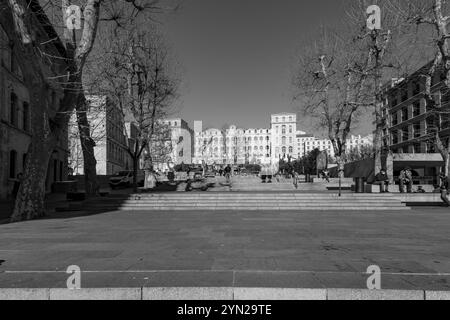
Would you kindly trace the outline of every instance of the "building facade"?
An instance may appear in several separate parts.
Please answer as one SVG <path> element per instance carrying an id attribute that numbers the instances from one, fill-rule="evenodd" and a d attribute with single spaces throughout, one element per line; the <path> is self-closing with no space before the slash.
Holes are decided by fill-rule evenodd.
<path id="1" fill-rule="evenodd" d="M 168 119 L 163 122 L 168 126 L 170 131 L 171 141 L 171 153 L 169 161 L 175 165 L 184 163 L 185 164 L 191 164 L 193 156 L 194 150 L 194 131 L 191 129 L 186 121 L 180 118 L 174 119 Z"/>
<path id="2" fill-rule="evenodd" d="M 424 93 L 426 80 L 423 76 L 431 68 L 429 63 L 406 78 L 391 80 L 384 88 L 384 96 L 382 108 L 383 124 L 382 138 L 384 150 L 390 150 L 393 154 L 393 175 L 398 176 L 400 170 L 406 166 L 411 167 L 416 175 L 423 178 L 417 180 L 423 184 L 438 183 L 437 177 L 443 165 L 443 160 L 436 147 L 434 136 L 436 131 L 446 146 L 450 137 L 450 92 L 443 81 L 445 77 L 442 68 L 438 68 L 432 77 L 431 90 L 433 105 L 428 104 Z"/>
<path id="3" fill-rule="evenodd" d="M 16 35 L 13 24 L 9 24 L 1 19 L 0 24 L 0 164 L 0 199 L 10 198 L 13 185 L 19 173 L 23 173 L 27 157 L 28 149 L 32 135 L 32 120 L 33 107 L 30 103 L 29 93 L 23 81 L 22 68 L 17 58 L 12 39 Z M 35 28 L 36 41 L 40 43 L 48 43 L 45 47 L 47 55 L 55 58 L 42 64 L 46 67 L 45 72 L 50 76 L 58 76 L 66 73 L 66 66 L 63 59 L 65 52 L 54 30 L 50 27 L 46 16 L 42 12 L 32 17 Z M 66 134 L 59 141 L 51 156 L 46 182 L 46 188 L 47 192 L 51 191 L 51 186 L 54 182 L 66 180 L 67 176 L 67 163 L 68 151 Z M 57 110 L 63 98 L 63 88 L 55 81 L 49 81 L 51 95 L 48 101 L 51 110 Z M 33 3 L 33 10 L 39 7 Z"/>
<path id="4" fill-rule="evenodd" d="M 335 156 L 335 152 L 331 140 L 327 139 L 322 139 L 314 137 L 314 136 L 298 130 L 297 135 L 297 158 L 300 158 L 306 155 L 310 152 L 316 149 L 327 152 L 328 156 L 333 157 Z M 360 135 L 356 136 L 352 135 L 347 141 L 346 145 L 348 151 L 359 149 L 364 146 L 369 146 L 373 145 L 373 135 L 370 135 L 363 137 Z"/>
<path id="5" fill-rule="evenodd" d="M 297 153 L 297 115 L 290 113 L 282 113 L 280 114 L 275 114 L 271 115 L 271 122 L 272 144 L 272 161 L 275 162 L 280 159 L 289 157 L 296 158 Z"/>
<path id="6" fill-rule="evenodd" d="M 120 171 L 127 170 L 132 170 L 133 163 L 131 158 L 127 151 L 129 140 L 134 131 L 131 123 L 128 124 L 124 123 L 122 112 L 118 107 L 111 103 L 107 97 L 103 96 L 86 96 L 89 104 L 88 120 L 90 124 L 91 136 L 94 140 L 96 145 L 94 151 L 97 162 L 96 170 L 98 175 L 111 175 Z M 78 127 L 76 119 L 76 113 L 74 112 L 69 123 L 69 166 L 75 175 L 84 175 L 84 165 L 83 156 Z M 127 134 L 128 129 L 131 135 Z"/>
<path id="7" fill-rule="evenodd" d="M 226 153 L 225 138 L 224 134 L 221 130 L 212 128 L 203 130 L 203 126 L 202 121 L 195 121 L 194 126 L 194 153 L 193 164 L 200 164 L 204 163 L 211 164 L 222 164 L 226 162 Z"/>
<path id="8" fill-rule="evenodd" d="M 200 164 L 204 162 L 208 164 L 277 164 L 280 159 L 286 159 L 291 158 L 291 160 L 299 159 L 315 149 L 323 151 L 327 151 L 328 155 L 334 156 L 334 150 L 330 140 L 317 138 L 305 132 L 297 130 L 297 115 L 293 113 L 282 113 L 271 115 L 271 128 L 249 129 L 236 128 L 235 124 L 224 130 L 214 129 L 203 130 L 202 121 L 194 121 L 195 150 L 193 163 Z M 372 135 L 366 137 L 356 136 L 352 136 L 347 140 L 347 145 L 350 150 L 358 148 L 365 145 L 372 145 Z"/>

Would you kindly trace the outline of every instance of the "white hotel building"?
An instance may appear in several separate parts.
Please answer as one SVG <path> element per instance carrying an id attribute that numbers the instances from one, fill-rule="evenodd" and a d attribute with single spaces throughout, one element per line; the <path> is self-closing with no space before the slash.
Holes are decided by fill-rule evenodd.
<path id="1" fill-rule="evenodd" d="M 271 115 L 271 128 L 249 129 L 242 129 L 232 125 L 227 129 L 221 130 L 213 128 L 204 130 L 202 121 L 194 121 L 194 144 L 195 142 L 193 161 L 194 164 L 200 164 L 204 161 L 208 164 L 273 164 L 278 163 L 279 159 L 286 159 L 290 156 L 294 160 L 302 157 L 315 149 L 323 151 L 327 151 L 330 156 L 334 156 L 334 151 L 331 142 L 327 139 L 319 139 L 305 133 L 297 130 L 297 115 L 293 113 L 282 113 Z M 348 140 L 347 144 L 350 149 L 372 144 L 372 137 L 353 136 Z"/>

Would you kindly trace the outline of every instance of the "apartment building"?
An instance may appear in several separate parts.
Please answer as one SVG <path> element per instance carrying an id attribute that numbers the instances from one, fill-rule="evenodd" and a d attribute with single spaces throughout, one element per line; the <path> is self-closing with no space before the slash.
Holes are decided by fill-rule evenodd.
<path id="1" fill-rule="evenodd" d="M 0 199 L 10 198 L 15 179 L 19 173 L 23 173 L 32 136 L 32 125 L 33 107 L 30 103 L 29 90 L 25 87 L 22 70 L 23 66 L 19 61 L 12 40 L 16 35 L 13 24 L 1 19 L 0 24 L 0 164 Z M 46 54 L 53 57 L 42 63 L 46 67 L 45 72 L 52 78 L 66 73 L 66 66 L 64 62 L 65 50 L 54 30 L 50 25 L 46 16 L 40 11 L 36 13 L 40 8 L 37 2 L 33 1 L 31 8 L 35 14 L 31 17 L 35 30 L 36 41 L 40 43 L 46 43 Z M 67 174 L 68 141 L 65 134 L 59 141 L 51 155 L 46 182 L 46 191 L 51 192 L 51 186 L 54 182 L 66 180 Z M 63 88 L 55 81 L 49 81 L 51 95 L 48 100 L 51 110 L 56 111 L 63 99 Z"/>

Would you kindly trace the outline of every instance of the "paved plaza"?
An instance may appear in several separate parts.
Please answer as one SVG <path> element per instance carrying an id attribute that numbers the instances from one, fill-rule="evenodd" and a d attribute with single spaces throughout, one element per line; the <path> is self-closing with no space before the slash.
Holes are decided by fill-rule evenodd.
<path id="1" fill-rule="evenodd" d="M 11 224 L 0 225 L 0 288 L 64 288 L 68 276 L 65 271 L 69 265 L 78 265 L 82 271 L 82 287 L 263 287 L 286 288 L 366 288 L 367 266 L 378 265 L 382 271 L 382 289 L 450 290 L 450 210 L 443 208 L 416 208 L 408 211 L 366 211 L 362 212 L 328 211 L 281 211 L 275 212 L 243 211 L 224 212 L 220 211 L 136 212 L 109 212 L 93 215 L 85 215 L 81 212 L 53 213 L 45 219 Z"/>

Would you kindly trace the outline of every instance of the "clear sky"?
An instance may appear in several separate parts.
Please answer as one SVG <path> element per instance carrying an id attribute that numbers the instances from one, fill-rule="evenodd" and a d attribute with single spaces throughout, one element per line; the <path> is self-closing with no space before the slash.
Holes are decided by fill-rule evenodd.
<path id="1" fill-rule="evenodd" d="M 180 115 L 192 125 L 194 120 L 204 120 L 204 125 L 221 128 L 225 124 L 235 124 L 241 127 L 268 127 L 270 113 L 295 111 L 292 101 L 291 74 L 296 52 L 301 51 L 301 42 L 315 36 L 322 25 L 336 24 L 345 17 L 340 0 L 185 0 L 180 11 L 161 20 L 169 43 L 183 68 L 183 81 Z"/>

